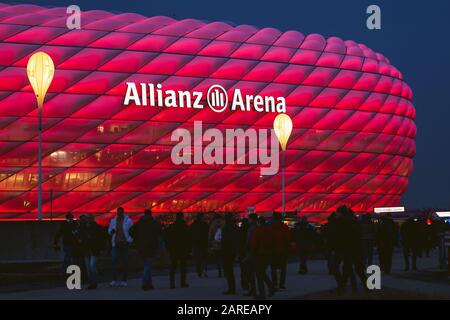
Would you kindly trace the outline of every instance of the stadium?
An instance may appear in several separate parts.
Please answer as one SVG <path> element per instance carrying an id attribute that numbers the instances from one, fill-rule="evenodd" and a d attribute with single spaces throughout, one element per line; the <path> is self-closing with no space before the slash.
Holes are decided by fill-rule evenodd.
<path id="1" fill-rule="evenodd" d="M 413 167 L 416 130 L 412 91 L 403 79 L 403 75 L 386 57 L 362 44 L 334 37 L 290 31 L 192 19 L 177 20 L 163 16 L 147 17 L 132 13 L 115 14 L 99 10 L 82 12 L 82 28 L 71 30 L 66 27 L 66 8 L 47 8 L 34 5 L 0 5 L 0 219 L 9 221 L 37 219 L 37 140 L 38 124 L 36 100 L 26 74 L 27 61 L 34 52 L 43 51 L 52 57 L 56 70 L 43 109 L 43 217 L 59 219 L 69 212 L 75 215 L 94 214 L 100 220 L 107 220 L 119 205 L 132 215 L 139 214 L 149 207 L 156 213 L 188 212 L 243 212 L 250 206 L 261 212 L 281 211 L 281 175 L 260 175 L 260 164 L 173 164 L 170 157 L 172 148 L 171 133 L 178 128 L 193 131 L 194 121 L 201 121 L 206 129 L 271 129 L 277 113 L 262 109 L 214 111 L 210 108 L 181 108 L 139 106 L 131 100 L 124 106 L 128 83 L 161 85 L 165 90 L 200 92 L 205 97 L 210 86 L 219 85 L 226 90 L 230 102 L 236 89 L 244 95 L 285 99 L 286 112 L 292 119 L 294 128 L 286 151 L 286 211 L 310 216 L 311 220 L 320 222 L 339 205 L 346 204 L 356 212 L 370 212 L 375 207 L 399 205 Z"/>

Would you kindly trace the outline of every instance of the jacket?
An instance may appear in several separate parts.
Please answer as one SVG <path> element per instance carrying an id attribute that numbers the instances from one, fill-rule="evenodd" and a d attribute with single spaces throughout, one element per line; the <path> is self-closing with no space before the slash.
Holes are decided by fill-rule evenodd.
<path id="1" fill-rule="evenodd" d="M 237 254 L 239 249 L 239 244 L 240 236 L 238 227 L 233 223 L 225 223 L 224 228 L 223 226 L 222 243 L 222 252 L 224 255 L 233 256 Z"/>
<path id="2" fill-rule="evenodd" d="M 290 231 L 288 227 L 282 222 L 280 221 L 274 221 L 270 227 L 273 234 L 274 243 L 274 247 L 273 249 L 275 254 L 288 254 L 291 238 Z"/>
<path id="3" fill-rule="evenodd" d="M 264 226 L 259 226 L 255 228 L 252 235 L 250 247 L 251 254 L 254 256 L 270 256 L 273 252 L 274 244 L 273 233 L 271 227 L 266 225 Z"/>
<path id="4" fill-rule="evenodd" d="M 63 247 L 64 246 L 75 246 L 77 241 L 76 236 L 77 229 L 77 225 L 76 222 L 71 222 L 63 221 L 60 226 L 58 231 L 55 237 L 54 242 L 55 245 L 58 245 L 59 240 L 62 238 Z"/>
<path id="5" fill-rule="evenodd" d="M 378 239 L 378 246 L 381 247 L 394 247 L 397 241 L 397 231 L 398 233 L 397 227 L 395 223 L 392 219 L 388 218 L 384 218 L 386 219 L 382 219 L 381 223 L 379 224 L 377 237 Z"/>
<path id="6" fill-rule="evenodd" d="M 297 223 L 293 231 L 293 237 L 296 244 L 297 250 L 310 250 L 314 246 L 315 236 L 315 232 L 309 224 L 300 222 L 301 223 Z"/>
<path id="7" fill-rule="evenodd" d="M 172 257 L 184 259 L 188 257 L 191 249 L 191 241 L 189 229 L 185 221 L 176 221 L 167 228 L 165 236 L 166 240 L 166 246 L 169 252 Z"/>
<path id="8" fill-rule="evenodd" d="M 129 244 L 133 242 L 133 239 L 129 233 L 131 227 L 132 227 L 133 223 L 131 219 L 126 215 L 124 215 L 123 225 L 123 229 L 124 235 L 126 240 Z M 111 221 L 109 225 L 108 232 L 108 234 L 112 236 L 112 246 L 115 247 L 116 245 L 116 237 L 117 231 L 113 233 L 113 230 L 116 230 L 117 220 L 117 216 L 115 216 Z"/>
<path id="9" fill-rule="evenodd" d="M 131 227 L 130 232 L 131 235 L 135 241 L 137 247 L 140 254 L 144 257 L 151 257 L 156 255 L 158 251 L 160 242 L 161 232 L 161 228 L 157 221 L 150 217 L 143 216 L 136 224 Z"/>
<path id="10" fill-rule="evenodd" d="M 204 221 L 200 221 L 196 220 L 191 224 L 190 228 L 192 243 L 193 247 L 200 250 L 205 251 L 207 251 L 208 247 L 209 225 Z"/>
<path id="11" fill-rule="evenodd" d="M 104 247 L 105 235 L 104 230 L 95 222 L 90 225 L 87 225 L 84 229 L 82 238 L 83 250 L 87 255 L 98 256 L 100 255 L 101 251 Z"/>

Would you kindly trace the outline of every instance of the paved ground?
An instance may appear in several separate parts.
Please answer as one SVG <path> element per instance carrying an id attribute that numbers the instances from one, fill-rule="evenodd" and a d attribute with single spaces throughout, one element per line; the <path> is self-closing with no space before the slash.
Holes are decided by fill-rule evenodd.
<path id="1" fill-rule="evenodd" d="M 332 291 L 335 287 L 334 279 L 327 273 L 325 261 L 321 260 L 310 261 L 309 265 L 310 273 L 306 275 L 297 275 L 297 265 L 293 263 L 288 265 L 287 290 L 277 293 L 272 299 L 450 299 L 450 282 L 447 278 L 445 273 L 435 268 L 437 259 L 434 255 L 429 258 L 421 258 L 418 264 L 420 271 L 404 273 L 401 254 L 397 253 L 394 258 L 393 274 L 389 276 L 382 275 L 381 283 L 382 289 L 365 295 L 361 290 L 357 295 L 349 294 L 338 296 Z M 168 276 L 160 275 L 154 277 L 154 284 L 157 290 L 146 292 L 140 291 L 140 279 L 130 280 L 127 288 L 110 288 L 107 283 L 102 283 L 96 291 L 76 290 L 69 290 L 65 288 L 59 288 L 0 294 L 0 299 L 109 299 L 152 299 L 156 300 L 167 299 L 205 300 L 228 299 L 250 299 L 243 296 L 243 292 L 239 290 L 236 296 L 226 296 L 221 293 L 225 290 L 225 280 L 217 277 L 216 272 L 212 271 L 210 278 L 200 279 L 193 273 L 188 273 L 188 282 L 191 287 L 184 289 L 180 288 L 168 289 Z M 235 275 L 239 275 L 238 268 Z"/>

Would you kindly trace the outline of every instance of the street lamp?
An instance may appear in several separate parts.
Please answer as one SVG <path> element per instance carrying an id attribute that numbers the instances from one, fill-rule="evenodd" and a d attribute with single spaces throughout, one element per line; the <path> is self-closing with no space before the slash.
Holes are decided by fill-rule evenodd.
<path id="1" fill-rule="evenodd" d="M 29 58 L 27 65 L 27 73 L 28 79 L 33 89 L 37 101 L 38 109 L 38 220 L 42 220 L 42 108 L 47 91 L 52 81 L 55 71 L 54 64 L 50 56 L 43 52 L 36 52 Z"/>
<path id="2" fill-rule="evenodd" d="M 285 216 L 285 172 L 284 168 L 285 158 L 285 152 L 288 140 L 291 134 L 293 126 L 291 118 L 286 114 L 282 113 L 278 114 L 274 121 L 273 125 L 275 133 L 278 139 L 281 146 L 282 152 L 281 162 L 282 176 L 282 212 Z"/>

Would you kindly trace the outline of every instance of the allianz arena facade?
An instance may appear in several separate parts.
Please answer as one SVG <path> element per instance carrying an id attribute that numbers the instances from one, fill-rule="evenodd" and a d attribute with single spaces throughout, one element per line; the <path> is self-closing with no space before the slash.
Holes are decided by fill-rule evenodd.
<path id="1" fill-rule="evenodd" d="M 286 210 L 308 215 L 320 222 L 340 204 L 350 205 L 357 213 L 371 211 L 374 207 L 399 205 L 402 193 L 406 190 L 415 152 L 415 109 L 411 102 L 412 93 L 399 71 L 382 55 L 361 44 L 332 37 L 327 39 L 317 34 L 304 35 L 296 31 L 283 32 L 272 28 L 259 29 L 248 25 L 233 26 L 223 22 L 210 23 L 192 19 L 178 20 L 163 16 L 147 17 L 136 14 L 114 14 L 103 11 L 86 11 L 81 14 L 81 30 L 68 30 L 66 8 L 46 8 L 33 5 L 0 5 L 0 220 L 31 220 L 37 218 L 37 114 L 36 101 L 26 75 L 27 60 L 35 51 L 44 51 L 52 57 L 56 71 L 43 108 L 43 216 L 59 218 L 70 212 L 76 215 L 90 213 L 107 220 L 119 205 L 132 215 L 150 207 L 155 213 L 186 212 L 244 212 L 248 206 L 254 206 L 258 212 L 281 210 L 281 175 L 261 176 L 259 165 L 176 165 L 172 163 L 170 134 L 177 128 L 191 129 L 194 121 L 201 120 L 207 128 L 272 128 L 276 112 L 243 112 L 227 110 L 218 114 L 209 109 L 193 109 L 123 106 L 127 82 L 142 83 L 161 83 L 165 88 L 203 92 L 215 83 L 229 91 L 237 89 L 253 95 L 285 97 L 287 113 L 292 117 L 294 127 L 286 153 Z"/>

